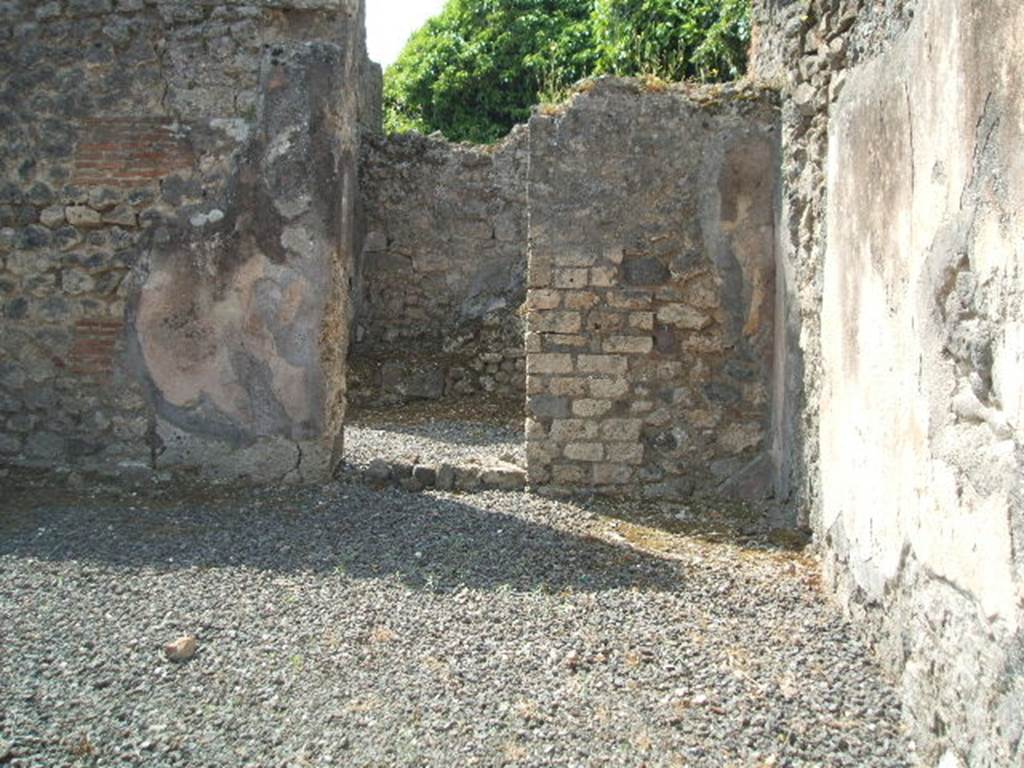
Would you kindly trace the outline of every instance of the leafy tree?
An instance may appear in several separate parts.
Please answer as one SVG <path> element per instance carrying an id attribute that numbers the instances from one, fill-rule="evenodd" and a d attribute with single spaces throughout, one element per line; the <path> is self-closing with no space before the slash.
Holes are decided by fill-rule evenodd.
<path id="1" fill-rule="evenodd" d="M 673 81 L 692 78 L 710 81 L 738 78 L 744 72 L 749 34 L 749 0 L 449 0 L 441 13 L 416 32 L 385 76 L 385 116 L 387 130 L 441 131 L 450 139 L 484 143 L 494 141 L 529 116 L 531 106 L 541 100 L 555 100 L 557 93 L 579 79 L 595 74 L 650 75 Z"/>
<path id="2" fill-rule="evenodd" d="M 501 137 L 514 125 L 527 119 L 540 91 L 558 86 L 554 81 L 574 82 L 592 72 L 596 63 L 590 24 L 591 0 L 448 0 L 444 10 L 413 35 L 395 63 L 388 68 L 385 80 L 386 127 L 391 131 L 415 129 L 425 132 L 439 130 L 451 139 L 488 143 Z"/>
<path id="3" fill-rule="evenodd" d="M 749 8 L 751 0 L 596 0 L 593 18 L 593 27 L 599 51 L 598 71 L 624 75 L 651 75 L 674 81 L 689 79 L 716 81 L 736 79 L 745 73 L 750 35 Z"/>

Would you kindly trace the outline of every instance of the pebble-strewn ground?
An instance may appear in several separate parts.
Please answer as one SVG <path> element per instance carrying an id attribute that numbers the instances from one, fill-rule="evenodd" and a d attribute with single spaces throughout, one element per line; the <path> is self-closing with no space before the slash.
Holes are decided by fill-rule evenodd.
<path id="1" fill-rule="evenodd" d="M 443 420 L 410 425 L 386 423 L 349 425 L 345 431 L 345 461 L 354 468 L 363 469 L 374 459 L 382 459 L 388 462 L 417 460 L 435 465 L 446 463 L 457 465 L 473 464 L 486 465 L 502 460 L 525 468 L 525 438 L 522 426 L 515 427 L 502 424 L 474 423 Z"/>
<path id="2" fill-rule="evenodd" d="M 20 491 L 9 486 L 0 495 L 0 692 L 0 763 L 15 766 L 512 766 L 903 766 L 914 760 L 900 734 L 898 705 L 868 655 L 816 590 L 815 563 L 806 556 L 774 548 L 757 536 L 700 536 L 677 516 L 617 506 L 585 506 L 516 494 L 410 494 L 339 484 L 324 489 L 203 493 L 192 497 L 108 498 L 77 492 Z M 163 658 L 162 644 L 190 632 L 199 638 L 195 658 L 177 665 Z"/>

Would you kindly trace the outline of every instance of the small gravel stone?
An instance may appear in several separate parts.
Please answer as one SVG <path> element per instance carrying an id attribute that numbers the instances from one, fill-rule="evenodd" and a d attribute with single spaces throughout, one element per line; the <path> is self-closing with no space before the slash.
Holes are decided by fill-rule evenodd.
<path id="1" fill-rule="evenodd" d="M 164 646 L 164 652 L 166 657 L 171 661 L 180 662 L 190 659 L 195 655 L 197 648 L 197 639 L 193 636 L 184 636 Z"/>
<path id="2" fill-rule="evenodd" d="M 365 424 L 345 425 L 345 462 L 356 470 L 363 470 L 377 459 L 389 462 L 408 461 L 410 456 L 418 456 L 435 465 L 446 463 L 457 465 L 474 464 L 484 466 L 503 461 L 525 467 L 525 428 L 499 424 L 440 420 L 413 425 L 393 424 L 381 419 L 370 425 Z"/>
<path id="3" fill-rule="evenodd" d="M 19 766 L 123 765 L 132 766 L 359 765 L 690 766 L 759 765 L 903 768 L 917 761 L 900 728 L 898 702 L 863 643 L 818 590 L 818 562 L 757 535 L 685 533 L 677 509 L 646 507 L 632 502 L 564 501 L 492 490 L 466 497 L 435 491 L 411 494 L 346 482 L 313 489 L 161 491 L 161 496 L 11 489 L 8 482 L 0 507 L 0 616 L 4 617 L 4 653 L 0 655 L 0 737 L 15 744 Z M 183 665 L 152 664 L 153 647 L 184 627 L 203 639 L 202 652 Z"/>

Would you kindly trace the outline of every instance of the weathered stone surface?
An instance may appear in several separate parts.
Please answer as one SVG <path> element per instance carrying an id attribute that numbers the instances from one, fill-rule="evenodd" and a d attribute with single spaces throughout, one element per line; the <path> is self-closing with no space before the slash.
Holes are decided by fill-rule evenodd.
<path id="1" fill-rule="evenodd" d="M 0 359 L 25 374 L 12 390 L 36 424 L 33 439 L 3 461 L 74 467 L 134 476 L 171 466 L 199 479 L 309 480 L 330 478 L 342 422 L 347 271 L 353 252 L 359 90 L 371 72 L 363 54 L 360 2 L 261 0 L 243 5 L 188 0 L 172 3 L 85 1 L 11 4 L 4 29 L 19 31 L 0 56 L 0 80 L 8 85 L 0 168 Z"/>
<path id="2" fill-rule="evenodd" d="M 339 431 L 341 415 L 334 394 L 344 377 L 335 351 L 323 349 L 320 330 L 326 315 L 345 299 L 336 285 L 346 268 L 339 258 L 350 257 L 350 233 L 338 232 L 334 218 L 342 204 L 345 175 L 353 182 L 352 148 L 344 146 L 345 136 L 314 132 L 310 127 L 341 113 L 343 104 L 332 90 L 346 64 L 337 46 L 308 44 L 300 48 L 275 50 L 264 60 L 260 105 L 249 167 L 241 167 L 234 191 L 239 209 L 220 204 L 230 215 L 209 221 L 197 236 L 192 222 L 183 222 L 165 247 L 155 249 L 148 276 L 130 310 L 137 339 L 142 374 L 152 383 L 151 394 L 160 417 L 186 430 L 201 430 L 218 440 L 272 441 L 279 437 L 300 442 L 319 440 L 331 447 Z M 286 221 L 273 211 L 274 198 L 317 197 L 318 205 Z M 212 274 L 195 270 L 196 261 L 180 259 L 182 249 L 218 267 Z M 213 238 L 211 228 L 222 234 Z"/>
<path id="3" fill-rule="evenodd" d="M 356 342 L 353 351 L 353 397 L 356 402 L 401 402 L 418 397 L 416 384 L 402 385 L 401 377 L 415 378 L 417 368 L 436 368 L 442 375 L 441 395 L 464 396 L 487 392 L 498 398 L 519 399 L 524 391 L 523 324 L 518 312 L 525 298 L 526 220 L 526 133 L 520 129 L 494 148 L 451 144 L 435 136 L 405 135 L 367 138 L 362 147 L 361 192 L 367 230 L 356 279 Z M 400 358 L 403 363 L 386 382 L 374 373 L 389 361 Z M 563 328 L 573 328 L 569 318 Z"/>
<path id="4" fill-rule="evenodd" d="M 437 481 L 437 470 L 433 467 L 425 465 L 418 465 L 413 468 L 412 477 L 424 487 L 433 487 Z"/>
<path id="5" fill-rule="evenodd" d="M 509 491 L 522 490 L 526 484 L 526 473 L 524 469 L 510 464 L 504 463 L 482 468 L 480 472 L 480 481 L 485 488 Z"/>
<path id="6" fill-rule="evenodd" d="M 393 360 L 385 363 L 381 370 L 381 390 L 386 395 L 390 395 L 401 401 L 406 401 L 423 399 L 430 400 L 442 398 L 445 391 L 445 370 L 438 364 L 431 362 L 417 364 L 407 360 Z"/>
<path id="7" fill-rule="evenodd" d="M 883 658 L 901 671 L 905 694 L 928 758 L 968 765 L 1012 765 L 1024 760 L 1023 719 L 1009 727 L 1006 712 L 1024 712 L 1024 607 L 1021 603 L 1024 563 L 1017 540 L 1024 532 L 1024 458 L 1016 447 L 1024 441 L 1024 338 L 1019 310 L 1024 292 L 1024 223 L 1006 215 L 1024 204 L 1024 167 L 1019 163 L 1024 124 L 1008 116 L 1023 114 L 1024 8 L 1017 3 L 922 1 L 908 30 L 879 56 L 849 70 L 843 91 L 829 111 L 828 198 L 821 327 L 822 354 L 820 420 L 821 514 L 817 530 L 827 544 L 827 573 L 852 612 L 878 625 Z M 936 49 L 959 64 L 953 72 L 934 57 Z"/>
<path id="8" fill-rule="evenodd" d="M 777 401 L 772 434 L 779 496 L 793 498 L 807 514 L 825 555 L 826 579 L 901 683 L 907 717 L 923 764 L 944 766 L 1015 765 L 1021 762 L 1024 697 L 1021 650 L 1021 465 L 1019 446 L 1022 339 L 1019 329 L 1021 234 L 1018 220 L 1005 212 L 1020 208 L 1024 187 L 1020 166 L 1020 104 L 1024 15 L 1019 3 L 933 0 L 860 4 L 755 2 L 754 68 L 759 75 L 787 85 L 795 100 L 784 110 L 782 287 L 777 338 L 789 339 L 776 355 L 777 392 L 799 393 L 800 411 Z"/>
<path id="9" fill-rule="evenodd" d="M 188 635 L 169 643 L 164 646 L 164 653 L 167 659 L 174 662 L 182 662 L 191 659 L 195 654 L 198 648 L 197 640 L 194 636 Z"/>
<path id="10" fill-rule="evenodd" d="M 770 405 L 763 393 L 771 386 L 774 319 L 777 118 L 770 94 L 753 90 L 709 95 L 680 88 L 651 94 L 635 81 L 600 79 L 557 115 L 536 115 L 530 124 L 530 245 L 527 308 L 527 404 L 534 424 L 527 436 L 531 483 L 540 488 L 547 482 L 563 491 L 592 489 L 622 493 L 654 483 L 669 489 L 671 477 L 683 475 L 690 493 L 697 482 L 704 493 L 735 491 L 750 499 L 763 499 L 770 485 L 726 484 L 709 469 L 718 458 L 740 451 L 748 462 L 765 451 L 760 429 L 755 437 L 727 431 L 722 443 L 703 435 L 646 453 L 640 439 L 644 426 L 696 437 L 705 429 L 768 423 Z M 740 370 L 743 362 L 744 387 L 721 381 L 727 371 Z M 713 410 L 718 414 L 711 426 L 701 416 Z"/>

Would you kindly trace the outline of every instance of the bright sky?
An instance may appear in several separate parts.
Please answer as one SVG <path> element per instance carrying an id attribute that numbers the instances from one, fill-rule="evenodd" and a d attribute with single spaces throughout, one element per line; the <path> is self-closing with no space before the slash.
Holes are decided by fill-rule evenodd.
<path id="1" fill-rule="evenodd" d="M 445 0 L 366 0 L 368 48 L 370 58 L 386 67 L 396 59 L 411 33 L 421 26 L 429 17 L 438 13 L 444 5 Z"/>

